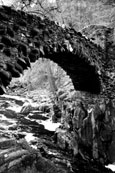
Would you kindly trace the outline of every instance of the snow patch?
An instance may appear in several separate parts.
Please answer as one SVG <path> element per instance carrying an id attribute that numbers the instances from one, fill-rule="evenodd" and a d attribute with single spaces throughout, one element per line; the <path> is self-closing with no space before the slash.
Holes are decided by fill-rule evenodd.
<path id="1" fill-rule="evenodd" d="M 10 106 L 6 108 L 6 109 L 14 111 L 17 113 L 21 113 L 20 112 L 22 108 L 23 107 L 19 106 L 15 105 L 16 106 Z"/>
<path id="2" fill-rule="evenodd" d="M 115 165 L 114 164 L 110 164 L 104 167 L 111 169 L 114 173 L 115 171 Z"/>
<path id="3" fill-rule="evenodd" d="M 45 129 L 49 130 L 50 131 L 54 131 L 62 124 L 60 123 L 53 123 L 51 119 L 47 119 L 49 120 L 43 121 L 42 119 L 40 124 L 44 125 Z"/>
<path id="4" fill-rule="evenodd" d="M 37 150 L 37 146 L 35 145 L 31 145 L 32 148 Z"/>
<path id="5" fill-rule="evenodd" d="M 29 143 L 34 140 L 35 140 L 35 138 L 32 133 L 26 133 L 26 134 L 25 138 L 28 143 Z"/>
<path id="6" fill-rule="evenodd" d="M 1 97 L 9 98 L 22 101 L 24 102 L 26 101 L 30 102 L 28 101 L 32 102 L 31 101 L 30 99 L 18 96 L 13 96 L 5 94 L 4 94 L 0 96 Z"/>

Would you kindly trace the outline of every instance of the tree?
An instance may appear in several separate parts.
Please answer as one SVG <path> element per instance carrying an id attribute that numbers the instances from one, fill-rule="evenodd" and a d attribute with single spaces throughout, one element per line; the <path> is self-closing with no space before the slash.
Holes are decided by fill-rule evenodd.
<path id="1" fill-rule="evenodd" d="M 115 15 L 114 16 L 115 12 L 114 2 L 110 2 L 111 6 L 106 6 L 106 3 L 102 1 L 96 0 L 95 1 L 91 0 L 86 1 L 86 0 L 41 0 L 21 0 L 19 1 L 14 3 L 14 6 L 20 9 L 22 9 L 30 12 L 35 14 L 35 13 L 40 15 L 42 16 L 46 16 L 50 18 L 52 21 L 52 19 L 62 24 L 66 24 L 67 26 L 71 26 L 75 28 L 77 30 L 81 30 L 85 27 L 93 24 L 102 25 L 114 25 Z"/>

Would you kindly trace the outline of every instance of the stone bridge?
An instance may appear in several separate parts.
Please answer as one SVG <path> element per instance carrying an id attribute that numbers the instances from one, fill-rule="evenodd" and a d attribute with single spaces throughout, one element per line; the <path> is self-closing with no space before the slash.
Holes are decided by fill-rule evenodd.
<path id="1" fill-rule="evenodd" d="M 56 23 L 57 22 L 52 21 L 47 18 L 41 19 L 39 16 L 26 13 L 22 11 L 16 11 L 10 7 L 2 6 L 0 8 L 0 94 L 3 94 L 5 91 L 5 87 L 8 86 L 13 76 L 14 77 L 19 77 L 23 70 L 29 68 L 31 62 L 34 62 L 41 57 L 50 59 L 56 63 L 65 70 L 70 77 L 76 90 L 85 91 L 90 93 L 95 94 L 105 93 L 108 86 L 110 77 L 110 73 L 105 73 L 106 64 L 104 51 L 98 46 L 80 34 L 82 33 L 77 32 L 72 28 L 66 28 L 68 27 L 63 28 Z M 110 86 L 113 90 L 114 83 L 112 86 L 113 78 L 112 79 L 111 86 Z"/>
<path id="2" fill-rule="evenodd" d="M 29 14 L 22 11 L 16 11 L 10 7 L 2 6 L 0 8 L 0 94 L 3 94 L 5 92 L 5 88 L 10 84 L 12 77 L 20 77 L 20 74 L 26 69 L 31 66 L 31 62 L 35 62 L 38 58 L 45 58 L 49 59 L 53 61 L 63 68 L 70 77 L 76 90 L 84 91 L 96 95 L 109 98 L 115 98 L 115 77 L 114 70 L 115 68 L 114 55 L 108 54 L 99 46 L 98 46 L 82 35 L 81 33 L 77 32 L 72 28 L 63 28 L 57 23 L 46 18 L 43 19 L 36 15 Z M 88 113 L 88 117 L 83 120 L 84 127 L 80 129 L 82 133 L 83 137 L 84 143 L 87 147 L 88 142 L 90 143 L 89 146 L 93 152 L 92 144 L 99 149 L 99 157 L 106 158 L 110 155 L 109 157 L 109 161 L 114 162 L 115 160 L 115 153 L 113 152 L 115 147 L 115 139 L 114 124 L 115 120 L 114 116 L 115 110 L 115 105 L 114 107 L 109 104 L 103 110 L 99 109 L 103 107 L 103 105 L 96 105 L 92 112 Z"/>

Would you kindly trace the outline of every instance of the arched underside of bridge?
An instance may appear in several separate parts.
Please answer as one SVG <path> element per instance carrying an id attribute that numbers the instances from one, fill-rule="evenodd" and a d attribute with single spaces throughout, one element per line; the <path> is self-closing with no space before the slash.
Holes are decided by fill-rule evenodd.
<path id="1" fill-rule="evenodd" d="M 54 22 L 46 18 L 42 20 L 40 17 L 20 11 L 15 11 L 15 10 L 5 6 L 1 6 L 0 9 L 0 94 L 3 94 L 6 86 L 8 86 L 13 76 L 14 77 L 19 77 L 23 70 L 29 68 L 31 62 L 35 62 L 39 57 L 47 58 L 53 61 L 63 68 L 67 73 L 70 77 L 76 90 L 86 91 L 95 94 L 99 94 L 101 91 L 102 82 L 103 65 L 102 61 L 104 56 L 103 52 L 100 47 L 97 46 L 81 35 L 81 34 L 70 28 L 63 28 Z"/>

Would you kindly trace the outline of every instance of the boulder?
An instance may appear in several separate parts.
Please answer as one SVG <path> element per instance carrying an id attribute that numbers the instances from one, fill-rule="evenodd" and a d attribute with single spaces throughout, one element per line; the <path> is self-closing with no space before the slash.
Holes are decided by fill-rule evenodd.
<path id="1" fill-rule="evenodd" d="M 5 138 L 1 140 L 0 144 L 1 148 L 0 157 L 0 173 L 39 173 L 37 172 L 43 173 L 47 172 L 51 173 L 55 172 L 56 173 L 64 173 L 63 171 L 59 169 L 56 165 L 49 160 L 42 157 L 38 150 L 36 150 L 32 149 L 29 145 L 25 140 L 25 139 L 18 140 L 18 141 L 14 139 L 9 139 Z M 6 146 L 5 148 L 2 146 Z"/>
<path id="2" fill-rule="evenodd" d="M 11 118 L 17 118 L 18 115 L 17 114 L 15 111 L 8 109 L 7 110 L 1 111 L 0 112 L 1 113 L 7 118 L 13 119 Z"/>

